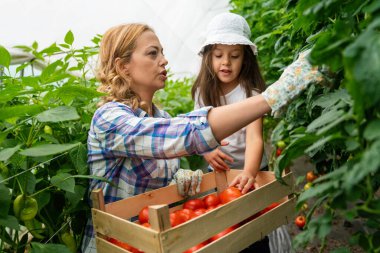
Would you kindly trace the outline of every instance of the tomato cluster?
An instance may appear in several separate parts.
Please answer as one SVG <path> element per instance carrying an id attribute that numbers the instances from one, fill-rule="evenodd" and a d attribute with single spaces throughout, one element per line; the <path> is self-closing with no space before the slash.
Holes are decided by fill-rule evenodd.
<path id="1" fill-rule="evenodd" d="M 216 194 L 210 194 L 202 198 L 197 198 L 188 200 L 183 204 L 183 208 L 171 212 L 169 215 L 171 227 L 175 227 L 181 224 L 206 213 L 220 206 L 230 202 L 242 196 L 243 195 L 239 189 L 233 186 L 227 188 L 218 195 Z M 209 243 L 218 239 L 233 231 L 241 225 L 261 215 L 278 206 L 278 203 L 273 203 L 255 215 L 238 224 L 225 229 L 207 240 L 192 247 L 186 250 L 185 253 L 195 252 Z M 139 223 L 143 226 L 150 228 L 148 205 L 140 210 L 138 217 Z M 112 238 L 109 241 L 121 247 L 129 250 L 133 252 L 142 252 L 140 251 L 132 251 L 137 249 L 135 249 L 129 245 Z"/>

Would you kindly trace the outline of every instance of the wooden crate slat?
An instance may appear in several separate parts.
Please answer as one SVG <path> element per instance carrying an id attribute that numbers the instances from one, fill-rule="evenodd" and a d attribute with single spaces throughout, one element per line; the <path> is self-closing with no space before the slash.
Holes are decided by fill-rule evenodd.
<path id="1" fill-rule="evenodd" d="M 129 219 L 137 215 L 142 208 L 149 205 L 153 205 L 170 204 L 183 200 L 182 196 L 178 194 L 176 185 L 169 185 L 169 186 L 147 192 L 128 198 L 107 204 L 106 203 L 105 208 L 106 212 L 114 215 L 124 219 Z M 208 191 L 216 187 L 214 176 L 214 172 L 204 174 L 201 185 L 201 192 Z"/>
<path id="2" fill-rule="evenodd" d="M 292 187 L 293 175 L 290 173 L 283 177 L 284 181 L 289 185 L 284 185 L 277 181 L 273 181 L 233 201 L 197 218 L 172 229 L 162 232 L 162 247 L 165 252 L 181 252 L 207 239 L 225 229 L 249 217 L 273 203 L 287 196 L 293 191 Z"/>
<path id="3" fill-rule="evenodd" d="M 230 233 L 216 241 L 209 244 L 196 252 L 203 253 L 226 252 L 232 252 L 230 253 L 238 252 L 242 250 L 250 245 L 254 242 L 262 239 L 266 235 L 280 226 L 288 223 L 293 220 L 295 213 L 296 198 L 294 197 L 289 200 L 283 203 L 279 206 L 262 215 L 248 223 Z"/>
<path id="4" fill-rule="evenodd" d="M 96 237 L 97 253 L 129 253 L 131 252 L 127 250 L 113 244 L 97 236 Z"/>
<path id="5" fill-rule="evenodd" d="M 153 252 L 160 252 L 159 249 L 160 247 L 158 238 L 159 234 L 158 232 L 147 228 L 129 221 L 96 209 L 92 209 L 92 213 L 93 223 L 96 224 L 94 228 L 96 232 L 106 236 L 111 237 L 116 239 L 127 243 L 136 248 L 140 249 L 144 251 Z"/>

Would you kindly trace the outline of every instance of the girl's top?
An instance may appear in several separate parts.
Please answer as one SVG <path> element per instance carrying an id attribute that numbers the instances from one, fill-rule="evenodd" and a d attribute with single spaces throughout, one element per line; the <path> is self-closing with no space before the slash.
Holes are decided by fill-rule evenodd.
<path id="1" fill-rule="evenodd" d="M 246 128 L 244 127 L 230 136 L 223 140 L 230 142 L 227 146 L 223 146 L 219 147 L 221 151 L 231 156 L 235 161 L 231 164 L 229 163 L 231 169 L 243 169 L 244 167 L 245 156 L 246 140 Z M 222 96 L 220 99 L 222 105 L 231 104 L 242 101 L 247 98 L 246 93 L 244 89 L 241 85 L 237 85 L 232 91 L 225 95 L 225 101 Z M 204 104 L 202 100 L 199 96 L 199 90 L 197 90 L 195 94 L 195 104 L 194 108 L 197 109 L 204 107 Z M 264 152 L 263 155 L 262 160 L 260 168 L 266 167 L 268 163 Z M 253 96 L 259 94 L 257 91 L 253 90 L 252 91 Z"/>

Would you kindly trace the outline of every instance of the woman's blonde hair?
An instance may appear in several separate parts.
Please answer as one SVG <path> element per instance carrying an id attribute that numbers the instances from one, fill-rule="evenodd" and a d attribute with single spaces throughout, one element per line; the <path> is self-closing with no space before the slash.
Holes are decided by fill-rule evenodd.
<path id="1" fill-rule="evenodd" d="M 99 55 L 97 74 L 97 77 L 101 84 L 97 91 L 107 93 L 107 94 L 98 105 L 100 106 L 108 102 L 114 101 L 123 103 L 130 106 L 134 109 L 141 107 L 141 99 L 130 87 L 131 81 L 129 77 L 122 71 L 121 66 L 129 62 L 133 52 L 136 47 L 136 41 L 144 32 L 149 31 L 154 32 L 152 28 L 144 24 L 132 23 L 130 24 L 125 24 L 113 27 L 106 31 L 101 41 Z"/>

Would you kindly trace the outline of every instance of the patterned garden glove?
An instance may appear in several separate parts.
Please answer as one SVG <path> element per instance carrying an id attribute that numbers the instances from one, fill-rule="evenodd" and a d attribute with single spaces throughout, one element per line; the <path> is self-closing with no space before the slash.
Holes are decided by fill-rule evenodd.
<path id="1" fill-rule="evenodd" d="M 287 104 L 298 95 L 312 83 L 319 83 L 324 80 L 324 76 L 319 70 L 318 72 L 318 67 L 313 67 L 307 59 L 307 57 L 311 50 L 307 50 L 300 54 L 298 59 L 286 68 L 278 80 L 267 88 L 262 94 L 264 98 L 272 109 L 272 114 L 274 114 L 285 105 Z"/>
<path id="2" fill-rule="evenodd" d="M 190 196 L 195 195 L 195 194 L 200 192 L 200 186 L 202 179 L 203 171 L 199 170 L 194 171 L 186 169 L 179 169 L 174 175 L 174 180 L 177 185 L 177 187 L 178 191 L 181 196 Z"/>

